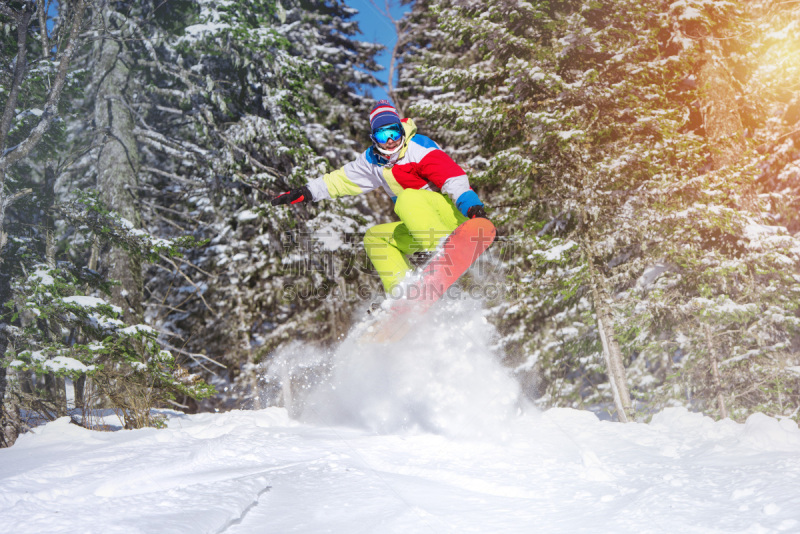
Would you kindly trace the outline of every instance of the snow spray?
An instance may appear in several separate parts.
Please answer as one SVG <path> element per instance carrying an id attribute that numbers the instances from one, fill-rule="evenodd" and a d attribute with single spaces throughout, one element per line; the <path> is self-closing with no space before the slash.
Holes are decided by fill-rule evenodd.
<path id="1" fill-rule="evenodd" d="M 293 346 L 275 355 L 269 369 L 269 375 L 283 375 L 280 380 L 284 387 L 283 402 L 289 412 L 302 421 L 320 425 L 361 427 L 380 433 L 433 433 L 472 439 L 495 438 L 520 413 L 522 406 L 520 386 L 501 363 L 491 344 L 496 337 L 495 329 L 486 319 L 479 299 L 445 299 L 419 320 L 411 333 L 398 343 L 379 345 L 360 345 L 352 334 L 328 355 L 315 348 Z M 286 393 L 294 377 L 307 376 L 313 367 L 314 378 Z"/>

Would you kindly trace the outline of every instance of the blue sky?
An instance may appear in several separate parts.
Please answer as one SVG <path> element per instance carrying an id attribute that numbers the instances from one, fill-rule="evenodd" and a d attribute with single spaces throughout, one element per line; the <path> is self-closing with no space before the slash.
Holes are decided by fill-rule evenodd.
<path id="1" fill-rule="evenodd" d="M 362 33 L 355 38 L 359 40 L 381 43 L 387 47 L 386 51 L 376 57 L 377 62 L 386 69 L 376 74 L 378 78 L 385 81 L 387 77 L 391 50 L 396 41 L 396 34 L 393 24 L 381 12 L 385 6 L 385 0 L 375 0 L 375 5 L 369 0 L 344 0 L 347 5 L 359 10 L 359 14 L 354 18 L 358 23 Z M 409 11 L 411 6 L 399 6 L 398 0 L 389 0 L 393 7 L 391 11 L 394 17 L 399 20 L 405 12 Z M 372 91 L 376 99 L 387 98 L 385 90 L 377 88 Z M 380 10 L 374 5 L 380 6 Z"/>
<path id="2" fill-rule="evenodd" d="M 49 6 L 47 14 L 48 18 L 46 24 L 49 33 L 53 29 L 54 23 L 54 19 L 58 14 L 59 2 L 56 0 L 52 0 Z"/>

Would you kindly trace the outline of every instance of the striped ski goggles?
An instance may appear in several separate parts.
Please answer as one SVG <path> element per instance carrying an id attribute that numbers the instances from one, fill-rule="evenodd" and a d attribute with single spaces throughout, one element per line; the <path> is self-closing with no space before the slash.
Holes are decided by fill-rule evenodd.
<path id="1" fill-rule="evenodd" d="M 390 140 L 397 141 L 403 137 L 403 127 L 399 124 L 391 124 L 378 129 L 372 133 L 371 138 L 375 143 L 384 144 Z"/>

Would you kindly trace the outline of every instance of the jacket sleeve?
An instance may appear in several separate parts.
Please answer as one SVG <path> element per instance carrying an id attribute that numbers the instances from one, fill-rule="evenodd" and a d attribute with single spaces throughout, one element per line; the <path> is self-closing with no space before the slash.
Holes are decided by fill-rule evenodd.
<path id="1" fill-rule="evenodd" d="M 478 196 L 470 187 L 467 175 L 460 166 L 435 144 L 435 149 L 427 153 L 421 161 L 422 168 L 424 176 L 451 198 L 463 215 L 467 216 L 468 209 L 476 205 L 483 205 Z"/>
<path id="2" fill-rule="evenodd" d="M 355 196 L 373 190 L 382 184 L 367 160 L 366 153 L 362 153 L 355 161 L 348 163 L 343 167 L 309 182 L 308 187 L 315 202 L 326 199 L 333 199 L 343 196 Z"/>

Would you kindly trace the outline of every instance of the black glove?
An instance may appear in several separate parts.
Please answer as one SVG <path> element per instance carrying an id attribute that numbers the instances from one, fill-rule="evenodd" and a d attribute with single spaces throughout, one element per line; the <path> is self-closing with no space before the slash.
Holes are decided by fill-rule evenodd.
<path id="1" fill-rule="evenodd" d="M 479 218 L 483 218 L 488 219 L 488 217 L 483 206 L 481 205 L 474 205 L 468 209 L 467 213 L 467 217 L 470 219 Z"/>
<path id="2" fill-rule="evenodd" d="M 312 201 L 312 195 L 307 186 L 304 186 L 299 188 L 290 190 L 279 195 L 271 200 L 271 204 L 275 206 L 287 204 L 294 204 Z"/>

